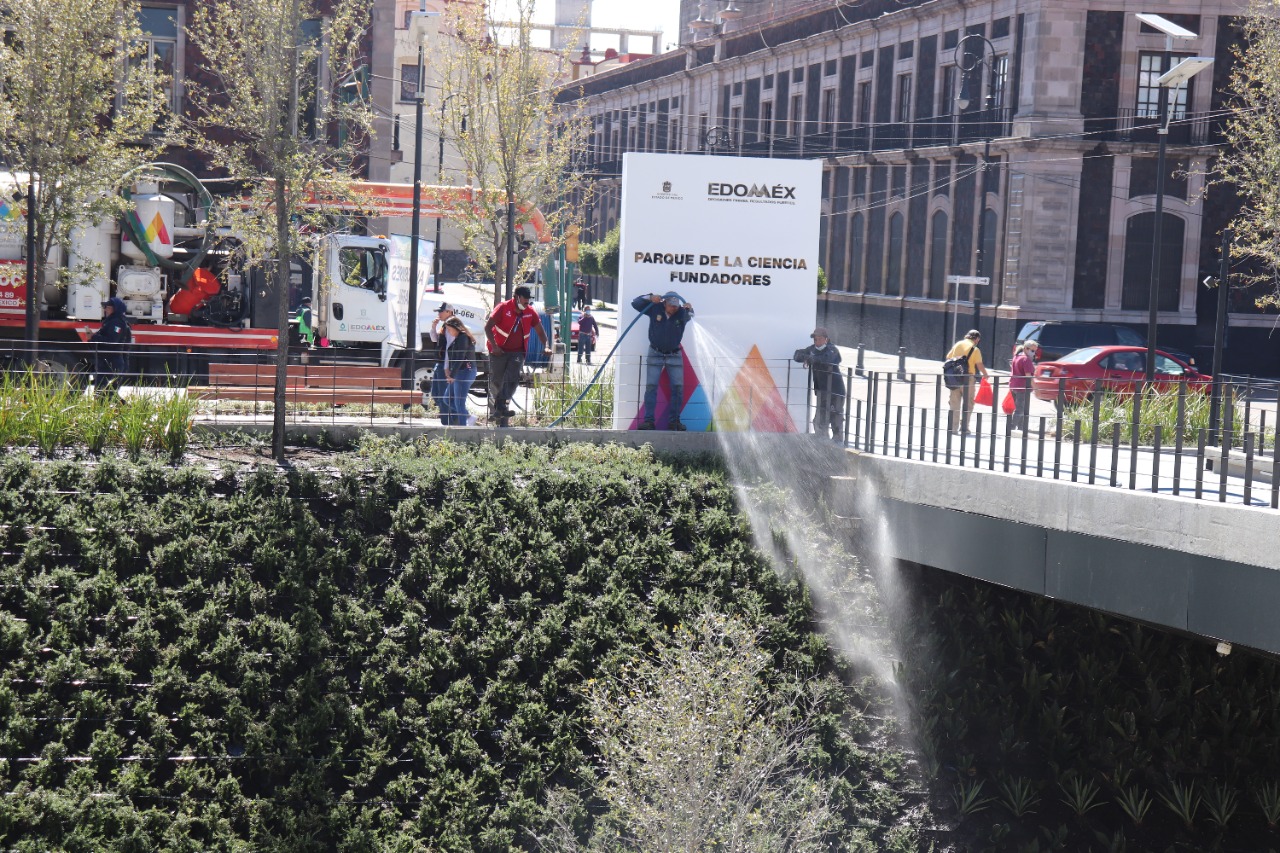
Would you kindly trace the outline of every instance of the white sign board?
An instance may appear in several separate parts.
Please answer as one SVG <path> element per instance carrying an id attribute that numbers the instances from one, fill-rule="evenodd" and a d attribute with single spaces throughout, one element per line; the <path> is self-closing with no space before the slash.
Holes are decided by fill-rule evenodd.
<path id="1" fill-rule="evenodd" d="M 689 430 L 803 431 L 808 384 L 804 367 L 790 360 L 794 351 L 810 344 L 816 310 L 822 163 L 813 161 L 665 154 L 625 154 L 622 179 L 619 331 L 638 316 L 630 304 L 638 295 L 675 292 L 694 307 L 694 318 L 682 340 L 684 368 L 681 419 Z M 638 428 L 646 382 L 644 363 L 649 354 L 649 317 L 641 317 L 620 342 L 615 397 L 615 428 Z M 663 426 L 669 400 L 669 382 L 664 374 L 659 387 L 658 413 L 645 413 Z"/>
<path id="2" fill-rule="evenodd" d="M 405 348 L 407 336 L 411 262 L 413 241 L 411 237 L 402 235 L 391 235 L 388 262 L 388 278 L 387 305 L 390 313 L 389 334 L 386 343 L 395 348 Z M 415 344 L 414 349 L 421 349 L 421 333 L 427 331 L 420 326 L 424 309 L 431 300 L 429 277 L 433 264 L 434 242 L 419 238 L 418 245 L 417 311 L 419 339 Z"/>

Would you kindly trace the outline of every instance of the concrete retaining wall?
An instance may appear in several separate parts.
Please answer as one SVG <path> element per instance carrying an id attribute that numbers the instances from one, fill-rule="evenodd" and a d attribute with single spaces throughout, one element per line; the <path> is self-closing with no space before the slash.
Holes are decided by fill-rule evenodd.
<path id="1" fill-rule="evenodd" d="M 835 504 L 856 515 L 883 514 L 887 535 L 880 545 L 894 557 L 1204 636 L 1280 654 L 1280 518 L 1275 511 L 1063 482 L 859 454 L 855 467 L 858 479 Z"/>

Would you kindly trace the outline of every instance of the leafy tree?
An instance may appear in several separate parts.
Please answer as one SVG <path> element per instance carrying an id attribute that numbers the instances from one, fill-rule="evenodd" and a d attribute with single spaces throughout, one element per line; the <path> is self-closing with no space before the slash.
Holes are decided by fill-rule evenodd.
<path id="1" fill-rule="evenodd" d="M 192 43 L 204 57 L 202 72 L 190 87 L 193 102 L 192 143 L 208 151 L 215 164 L 248 183 L 248 203 L 223 210 L 223 217 L 242 238 L 245 260 L 271 263 L 279 302 L 273 448 L 275 459 L 283 461 L 289 307 L 287 299 L 291 260 L 305 244 L 304 231 L 316 228 L 318 212 L 307 205 L 316 198 L 345 197 L 362 138 L 371 123 L 371 110 L 358 98 L 344 98 L 342 82 L 360 82 L 361 43 L 369 12 L 369 0 L 336 0 L 324 14 L 309 0 L 215 0 L 198 6 L 189 30 Z"/>
<path id="2" fill-rule="evenodd" d="M 534 0 L 515 0 L 510 28 L 503 28 L 501 42 L 482 4 L 450 3 L 446 29 L 452 33 L 441 58 L 444 87 L 453 94 L 447 103 L 446 122 L 476 194 L 473 204 L 459 213 L 464 246 L 483 274 L 494 277 L 494 301 L 499 299 L 506 276 L 508 200 L 518 204 L 517 229 L 528 221 L 530 206 L 540 207 L 553 241 L 518 257 L 513 279 L 522 282 L 563 239 L 562 232 L 577 216 L 577 206 L 569 199 L 585 200 L 590 186 L 585 174 L 571 170 L 574 153 L 582 149 L 586 135 L 586 119 L 579 107 L 557 103 L 558 82 L 569 56 L 540 49 L 532 44 Z"/>
<path id="3" fill-rule="evenodd" d="M 678 626 L 651 656 L 634 660 L 616 677 L 597 680 L 588 690 L 593 740 L 601 753 L 602 777 L 597 794 L 608 806 L 586 850 L 673 850 L 798 851 L 827 849 L 835 822 L 828 782 L 804 765 L 802 757 L 809 735 L 809 719 L 801 706 L 779 707 L 765 684 L 773 661 L 761 647 L 761 632 L 736 619 L 705 611 L 688 625 Z M 582 849 L 567 821 L 560 820 L 546 846 L 567 851 Z"/>
<path id="4" fill-rule="evenodd" d="M 584 274 L 604 275 L 613 278 L 617 278 L 619 269 L 620 237 L 620 226 L 614 226 L 600 242 L 585 244 L 586 255 L 592 259 L 592 269 L 588 270 L 584 263 L 583 270 Z"/>
<path id="5" fill-rule="evenodd" d="M 1280 305 L 1280 187 L 1280 7 L 1269 0 L 1251 0 L 1243 19 L 1243 46 L 1237 49 L 1237 62 L 1232 73 L 1232 88 L 1235 98 L 1226 127 L 1226 138 L 1230 142 L 1216 162 L 1219 180 L 1235 185 L 1243 197 L 1243 205 L 1231 223 L 1234 243 L 1232 254 L 1254 261 L 1252 280 L 1271 282 L 1271 290 L 1258 300 L 1259 305 Z"/>
<path id="6" fill-rule="evenodd" d="M 167 104 L 162 91 L 163 80 L 153 67 L 142 61 L 137 2 L 99 3 L 88 0 L 5 0 L 0 6 L 0 76 L 0 165 L 32 176 L 29 186 L 35 196 L 29 212 L 34 216 L 36 282 L 52 279 L 51 258 L 55 247 L 66 248 L 76 226 L 99 222 L 120 212 L 122 201 L 115 191 L 124 173 L 150 159 L 165 138 Z M 0 221 L 0 228 L 25 229 L 25 220 Z M 37 341 L 38 328 L 29 325 L 28 338 Z M 39 299 L 39 287 L 32 286 L 28 296 Z"/>

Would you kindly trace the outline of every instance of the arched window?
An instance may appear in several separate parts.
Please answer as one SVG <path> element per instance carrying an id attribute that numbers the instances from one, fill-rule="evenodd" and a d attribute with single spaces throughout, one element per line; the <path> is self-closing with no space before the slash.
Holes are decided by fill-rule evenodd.
<path id="1" fill-rule="evenodd" d="M 976 274 L 994 279 L 995 270 L 999 267 L 995 262 L 996 256 L 998 217 L 994 210 L 988 208 L 984 211 L 982 257 L 982 267 Z M 995 295 L 992 290 L 989 294 L 989 298 L 994 299 Z"/>
<path id="2" fill-rule="evenodd" d="M 1152 256 L 1154 237 L 1155 213 L 1139 213 L 1127 220 L 1122 290 L 1122 308 L 1126 310 L 1149 310 L 1149 300 Z M 1184 219 L 1169 213 L 1164 213 L 1161 240 L 1161 254 L 1159 267 L 1158 310 L 1175 312 L 1178 308 L 1181 287 L 1183 250 L 1185 231 Z"/>
<path id="3" fill-rule="evenodd" d="M 862 273 L 865 260 L 865 229 L 864 214 L 856 213 L 851 217 L 850 254 L 848 275 L 849 287 L 850 292 L 859 293 L 863 291 Z"/>
<path id="4" fill-rule="evenodd" d="M 886 269 L 884 294 L 895 296 L 900 294 L 904 229 L 904 216 L 900 213 L 894 213 L 890 219 L 889 228 L 888 255 Z"/>
<path id="5" fill-rule="evenodd" d="M 936 211 L 931 220 L 929 284 L 929 291 L 927 295 L 931 298 L 945 298 L 946 255 L 948 231 L 948 214 L 943 211 Z"/>

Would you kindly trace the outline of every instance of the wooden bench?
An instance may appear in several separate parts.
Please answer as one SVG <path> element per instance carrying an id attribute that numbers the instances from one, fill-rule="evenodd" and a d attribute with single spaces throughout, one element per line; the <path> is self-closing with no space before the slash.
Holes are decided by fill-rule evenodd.
<path id="1" fill-rule="evenodd" d="M 286 403 L 333 404 L 399 404 L 407 406 L 422 401 L 422 392 L 404 388 L 401 368 L 336 363 L 291 365 L 287 366 Z M 209 384 L 188 387 L 188 395 L 200 398 L 270 402 L 274 401 L 276 366 L 267 364 L 214 363 L 209 366 Z"/>

